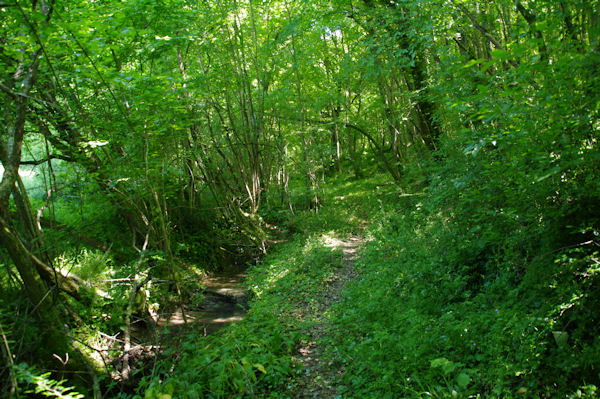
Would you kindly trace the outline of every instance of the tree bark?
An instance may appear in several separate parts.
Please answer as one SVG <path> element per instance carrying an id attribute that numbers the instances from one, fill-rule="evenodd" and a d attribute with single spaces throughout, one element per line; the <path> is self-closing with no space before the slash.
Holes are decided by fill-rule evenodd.
<path id="1" fill-rule="evenodd" d="M 48 298 L 48 288 L 42 280 L 37 272 L 36 267 L 29 253 L 5 220 L 4 217 L 0 216 L 0 242 L 8 252 L 14 264 L 18 271 L 24 286 L 26 292 L 33 306 L 37 309 L 39 314 L 44 314 L 51 309 L 50 298 Z"/>

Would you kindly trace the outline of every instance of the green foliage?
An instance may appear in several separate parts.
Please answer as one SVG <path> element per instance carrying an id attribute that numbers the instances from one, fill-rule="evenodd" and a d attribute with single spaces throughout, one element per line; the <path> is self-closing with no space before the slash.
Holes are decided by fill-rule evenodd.
<path id="1" fill-rule="evenodd" d="M 326 185 L 326 198 L 334 198 L 343 193 L 345 198 L 331 199 L 336 206 L 326 206 L 318 212 L 306 211 L 296 215 L 291 222 L 299 232 L 292 236 L 289 241 L 280 244 L 258 264 L 250 268 L 247 284 L 253 298 L 247 316 L 240 322 L 215 335 L 204 337 L 202 332 L 193 332 L 184 338 L 180 347 L 176 346 L 167 349 L 156 376 L 144 380 L 140 386 L 142 395 L 149 398 L 158 398 L 168 394 L 177 397 L 269 397 L 285 391 L 289 380 L 301 372 L 293 358 L 298 344 L 303 337 L 300 331 L 306 331 L 313 322 L 312 318 L 300 317 L 296 309 L 299 305 L 312 309 L 316 306 L 315 302 L 334 274 L 340 270 L 342 255 L 335 245 L 339 233 L 354 231 L 361 222 L 358 216 L 380 206 L 373 198 L 377 184 L 385 179 L 379 174 L 370 179 L 358 182 L 340 177 L 335 184 Z M 172 366 L 172 356 L 177 356 L 177 363 L 173 372 L 166 373 Z"/>
<path id="2" fill-rule="evenodd" d="M 65 381 L 57 381 L 50 378 L 51 373 L 41 373 L 33 367 L 23 363 L 21 364 L 15 365 L 14 370 L 15 377 L 19 385 L 21 385 L 22 393 L 29 394 L 38 394 L 47 397 L 52 397 L 64 399 L 81 399 L 85 396 L 74 391 L 72 387 L 65 387 L 64 385 Z"/>
<path id="3" fill-rule="evenodd" d="M 111 260 L 107 254 L 96 250 L 90 250 L 84 249 L 78 254 L 63 254 L 55 260 L 55 262 L 57 269 L 65 273 L 72 273 L 85 280 L 89 280 L 107 278 L 111 277 L 113 271 L 111 267 L 110 268 Z M 97 284 L 98 288 L 103 288 L 101 284 Z"/>
<path id="4" fill-rule="evenodd" d="M 140 386 L 144 391 L 144 397 L 155 398 L 161 395 L 176 392 L 178 397 L 192 398 L 200 396 L 220 398 L 235 395 L 243 395 L 281 389 L 281 383 L 292 370 L 290 357 L 294 343 L 293 337 L 284 333 L 283 327 L 274 315 L 265 312 L 261 315 L 249 316 L 250 321 L 241 323 L 220 335 L 205 337 L 199 332 L 190 334 L 185 338 L 180 352 L 168 348 L 164 356 L 178 355 L 178 364 L 172 376 L 142 382 Z M 164 364 L 164 373 L 171 367 L 171 359 L 167 358 Z"/>
<path id="5" fill-rule="evenodd" d="M 305 243 L 297 236 L 296 239 L 268 257 L 254 270 L 248 283 L 256 298 L 252 303 L 250 311 L 244 320 L 217 335 L 205 337 L 201 332 L 193 332 L 184 338 L 181 348 L 173 347 L 162 353 L 166 357 L 162 366 L 166 371 L 171 367 L 173 354 L 178 357 L 177 366 L 171 375 L 142 382 L 141 386 L 146 398 L 157 398 L 175 392 L 178 397 L 195 397 L 202 396 L 219 398 L 236 396 L 247 397 L 285 390 L 285 381 L 296 370 L 292 359 L 293 351 L 300 337 L 297 333 L 298 323 L 291 312 L 295 303 L 301 300 L 307 300 L 319 290 L 325 275 L 329 275 L 340 258 L 328 248 L 324 248 L 319 240 L 314 237 Z"/>
<path id="6" fill-rule="evenodd" d="M 434 186 L 427 198 L 409 197 L 396 204 L 386 205 L 372 229 L 373 240 L 368 244 L 359 263 L 360 278 L 347 287 L 346 298 L 336 309 L 340 333 L 331 342 L 332 356 L 344 370 L 342 396 L 357 397 L 368 395 L 384 396 L 389 394 L 449 396 L 453 392 L 465 397 L 478 394 L 487 397 L 502 397 L 519 392 L 533 395 L 560 394 L 577 395 L 577 391 L 593 393 L 581 387 L 597 379 L 599 341 L 591 332 L 596 319 L 597 293 L 591 287 L 597 287 L 595 251 L 583 246 L 575 250 L 564 248 L 543 255 L 544 263 L 532 256 L 526 268 L 517 267 L 523 261 L 522 247 L 535 248 L 545 238 L 543 229 L 535 235 L 521 235 L 515 226 L 507 226 L 503 217 L 487 218 L 484 205 L 474 206 L 463 187 L 463 196 L 447 199 L 447 189 L 436 191 Z M 448 186 L 455 184 L 450 180 L 437 183 Z M 439 203 L 441 195 L 447 202 Z M 466 209 L 460 212 L 464 200 Z M 552 237 L 557 231 L 547 231 Z"/>
<path id="7" fill-rule="evenodd" d="M 322 208 L 314 212 L 299 212 L 295 214 L 287 214 L 286 218 L 282 220 L 282 224 L 293 233 L 297 232 L 306 234 L 325 233 L 332 231 L 342 234 L 346 234 L 355 232 L 367 223 L 371 214 L 379 209 L 381 201 L 392 198 L 395 194 L 394 190 L 390 190 L 393 186 L 389 181 L 387 176 L 371 168 L 367 171 L 372 177 L 358 180 L 347 176 L 331 176 L 324 185 L 323 190 Z"/>

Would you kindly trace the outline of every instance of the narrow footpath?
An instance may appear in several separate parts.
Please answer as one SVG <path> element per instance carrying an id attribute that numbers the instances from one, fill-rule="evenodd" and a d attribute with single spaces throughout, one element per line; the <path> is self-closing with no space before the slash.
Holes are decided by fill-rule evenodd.
<path id="1" fill-rule="evenodd" d="M 334 327 L 330 319 L 330 307 L 341 299 L 343 286 L 350 280 L 356 277 L 355 264 L 359 247 L 364 242 L 364 238 L 357 236 L 353 236 L 344 240 L 331 239 L 327 246 L 339 248 L 342 250 L 342 261 L 343 267 L 330 279 L 326 281 L 328 285 L 320 297 L 298 309 L 299 317 L 310 322 L 306 332 L 308 339 L 302 341 L 296 358 L 302 366 L 302 375 L 293 383 L 296 398 L 319 398 L 324 399 L 336 397 L 336 381 L 343 370 L 333 369 L 323 356 L 325 349 L 323 341 Z"/>

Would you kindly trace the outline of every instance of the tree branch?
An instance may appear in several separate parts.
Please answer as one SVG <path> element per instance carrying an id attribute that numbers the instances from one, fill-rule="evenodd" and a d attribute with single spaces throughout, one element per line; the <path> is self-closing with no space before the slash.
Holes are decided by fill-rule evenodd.
<path id="1" fill-rule="evenodd" d="M 5 92 L 6 93 L 14 99 L 22 98 L 31 100 L 36 103 L 43 105 L 55 105 L 53 104 L 48 102 L 31 96 L 27 94 L 20 92 L 15 92 L 8 87 L 0 83 L 0 90 Z"/>
<path id="2" fill-rule="evenodd" d="M 356 125 L 346 122 L 331 120 L 313 119 L 305 118 L 303 122 L 310 124 L 331 125 L 340 124 L 347 128 L 355 130 L 367 138 L 378 150 L 383 151 L 383 149 L 371 135 L 363 129 Z M 277 115 L 266 113 L 264 115 L 282 119 L 296 121 L 301 122 L 303 119 L 286 116 Z"/>
<path id="3" fill-rule="evenodd" d="M 471 12 L 465 7 L 461 4 L 456 3 L 455 0 L 450 0 L 451 3 L 457 8 L 466 16 L 470 19 L 473 24 L 473 26 L 483 34 L 496 48 L 500 50 L 504 50 L 504 46 L 493 36 L 490 33 L 487 29 L 480 24 L 478 22 Z M 511 60 L 507 60 L 514 68 L 518 67 L 518 63 Z"/>
<path id="4" fill-rule="evenodd" d="M 75 160 L 74 159 L 67 156 L 57 154 L 53 154 L 48 157 L 44 159 L 36 160 L 29 160 L 21 161 L 20 164 L 23 165 L 31 165 L 35 166 L 48 162 L 53 159 L 58 159 L 63 160 L 67 162 L 75 162 Z"/>

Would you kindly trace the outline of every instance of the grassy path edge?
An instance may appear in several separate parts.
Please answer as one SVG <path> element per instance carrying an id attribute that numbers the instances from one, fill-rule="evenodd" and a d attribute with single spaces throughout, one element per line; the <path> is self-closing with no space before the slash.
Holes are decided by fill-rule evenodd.
<path id="1" fill-rule="evenodd" d="M 303 371 L 298 379 L 294 382 L 296 386 L 295 395 L 299 398 L 333 398 L 336 394 L 336 380 L 342 370 L 331 368 L 331 362 L 326 364 L 327 359 L 323 357 L 324 349 L 322 339 L 328 335 L 329 331 L 333 326 L 328 316 L 328 310 L 332 304 L 336 303 L 341 299 L 343 286 L 350 280 L 356 277 L 355 262 L 360 245 L 364 242 L 364 238 L 356 235 L 343 240 L 333 240 L 332 244 L 341 249 L 342 253 L 342 266 L 333 277 L 326 281 L 328 285 L 319 297 L 315 298 L 316 313 L 312 315 L 314 318 L 308 328 L 307 335 L 309 339 L 303 339 L 298 350 L 297 360 L 300 364 Z M 305 318 L 309 318 L 314 309 L 308 306 L 303 306 L 300 310 Z"/>

